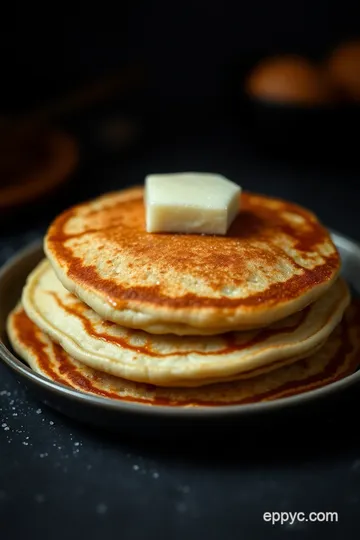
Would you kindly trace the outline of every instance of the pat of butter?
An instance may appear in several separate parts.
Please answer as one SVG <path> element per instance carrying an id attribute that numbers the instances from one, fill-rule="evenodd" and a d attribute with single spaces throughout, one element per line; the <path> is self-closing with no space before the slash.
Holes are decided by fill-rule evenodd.
<path id="1" fill-rule="evenodd" d="M 240 198 L 241 190 L 240 186 L 221 175 L 208 173 L 190 173 L 158 174 L 148 175 L 145 180 L 146 228 L 147 232 L 173 232 L 191 234 L 225 235 L 240 209 Z"/>

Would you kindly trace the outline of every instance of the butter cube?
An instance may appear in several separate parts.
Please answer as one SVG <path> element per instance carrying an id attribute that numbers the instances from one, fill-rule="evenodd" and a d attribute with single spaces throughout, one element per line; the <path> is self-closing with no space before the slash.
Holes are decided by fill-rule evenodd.
<path id="1" fill-rule="evenodd" d="M 165 232 L 172 232 L 190 234 L 225 235 L 240 209 L 240 203 L 241 187 L 223 176 L 218 174 L 188 172 L 186 173 L 160 174 L 148 175 L 145 180 L 146 229 L 148 233 Z"/>

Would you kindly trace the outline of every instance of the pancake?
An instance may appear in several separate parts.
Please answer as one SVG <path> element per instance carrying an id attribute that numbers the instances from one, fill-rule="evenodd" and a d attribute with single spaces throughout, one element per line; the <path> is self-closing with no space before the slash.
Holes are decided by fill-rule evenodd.
<path id="1" fill-rule="evenodd" d="M 99 315 L 63 287 L 46 258 L 33 271 L 28 278 L 22 296 L 24 309 L 31 320 L 74 358 L 95 369 L 130 380 L 164 386 L 200 386 L 229 379 L 251 377 L 261 372 L 277 368 L 281 364 L 295 361 L 312 353 L 324 343 L 341 319 L 350 299 L 348 287 L 340 277 L 328 292 L 306 309 L 276 323 L 265 329 L 211 336 L 196 336 L 152 335 L 142 331 L 132 330 L 101 319 Z"/>
<path id="2" fill-rule="evenodd" d="M 20 305 L 8 317 L 8 331 L 12 345 L 17 354 L 27 362 L 33 370 L 54 381 L 65 385 L 84 393 L 127 402 L 136 402 L 152 406 L 163 405 L 183 407 L 235 405 L 279 399 L 321 387 L 345 377 L 356 371 L 360 363 L 360 308 L 358 304 L 349 307 L 342 321 L 331 335 L 326 343 L 315 355 L 267 374 L 250 379 L 228 383 L 222 383 L 199 388 L 163 388 L 131 382 L 96 371 L 73 359 L 60 346 L 55 344 L 29 319 Z"/>
<path id="3" fill-rule="evenodd" d="M 301 310 L 329 290 L 340 270 L 340 258 L 328 232 L 312 213 L 292 203 L 260 195 L 243 192 L 241 199 L 241 210 L 226 236 L 167 234 L 149 234 L 145 230 L 144 192 L 142 186 L 108 194 L 92 201 L 78 205 L 60 214 L 49 227 L 44 242 L 45 252 L 62 284 L 96 311 L 101 317 L 127 327 L 141 329 L 151 333 L 198 334 L 222 333 L 234 329 L 250 329 L 268 325 Z"/>

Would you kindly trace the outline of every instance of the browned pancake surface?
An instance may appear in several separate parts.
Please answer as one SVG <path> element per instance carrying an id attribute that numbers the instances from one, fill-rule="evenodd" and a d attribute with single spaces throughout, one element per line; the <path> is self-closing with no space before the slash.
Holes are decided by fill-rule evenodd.
<path id="1" fill-rule="evenodd" d="M 50 226 L 45 243 L 48 256 L 64 285 L 76 291 L 83 300 L 96 310 L 92 301 L 92 294 L 115 310 L 129 309 L 150 314 L 159 320 L 166 320 L 201 326 L 208 324 L 216 326 L 238 320 L 240 327 L 247 321 L 261 323 L 266 322 L 256 316 L 273 312 L 269 319 L 275 320 L 287 315 L 314 300 L 329 287 L 337 275 L 340 267 L 340 259 L 328 232 L 311 212 L 289 202 L 244 192 L 241 199 L 241 211 L 226 236 L 167 234 L 150 234 L 146 232 L 143 193 L 142 188 L 132 188 L 123 192 L 114 193 L 65 211 Z M 126 321 L 119 320 L 110 314 L 109 318 L 126 325 Z M 293 302 L 293 309 L 286 307 Z"/>

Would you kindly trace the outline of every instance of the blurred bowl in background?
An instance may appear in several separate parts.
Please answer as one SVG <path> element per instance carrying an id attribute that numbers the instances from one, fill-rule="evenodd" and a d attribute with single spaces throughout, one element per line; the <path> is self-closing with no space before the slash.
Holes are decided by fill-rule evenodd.
<path id="1" fill-rule="evenodd" d="M 320 159 L 330 161 L 347 160 L 355 158 L 357 144 L 351 129 L 359 124 L 360 107 L 345 101 L 337 83 L 331 75 L 327 62 L 314 62 L 298 55 L 284 54 L 262 59 L 254 64 L 246 73 L 241 86 L 248 131 L 251 141 L 265 149 L 277 152 L 284 156 L 290 157 L 294 155 L 303 159 Z"/>
<path id="2" fill-rule="evenodd" d="M 341 44 L 335 48 L 325 61 L 325 65 L 329 78 L 343 99 L 354 103 L 360 104 L 360 40 L 352 40 Z"/>
<path id="3" fill-rule="evenodd" d="M 274 103 L 287 104 L 303 107 L 320 107 L 327 106 L 336 102 L 336 92 L 322 69 L 305 58 L 295 55 L 282 55 L 263 59 L 251 70 L 245 81 L 245 92 L 253 99 Z"/>

